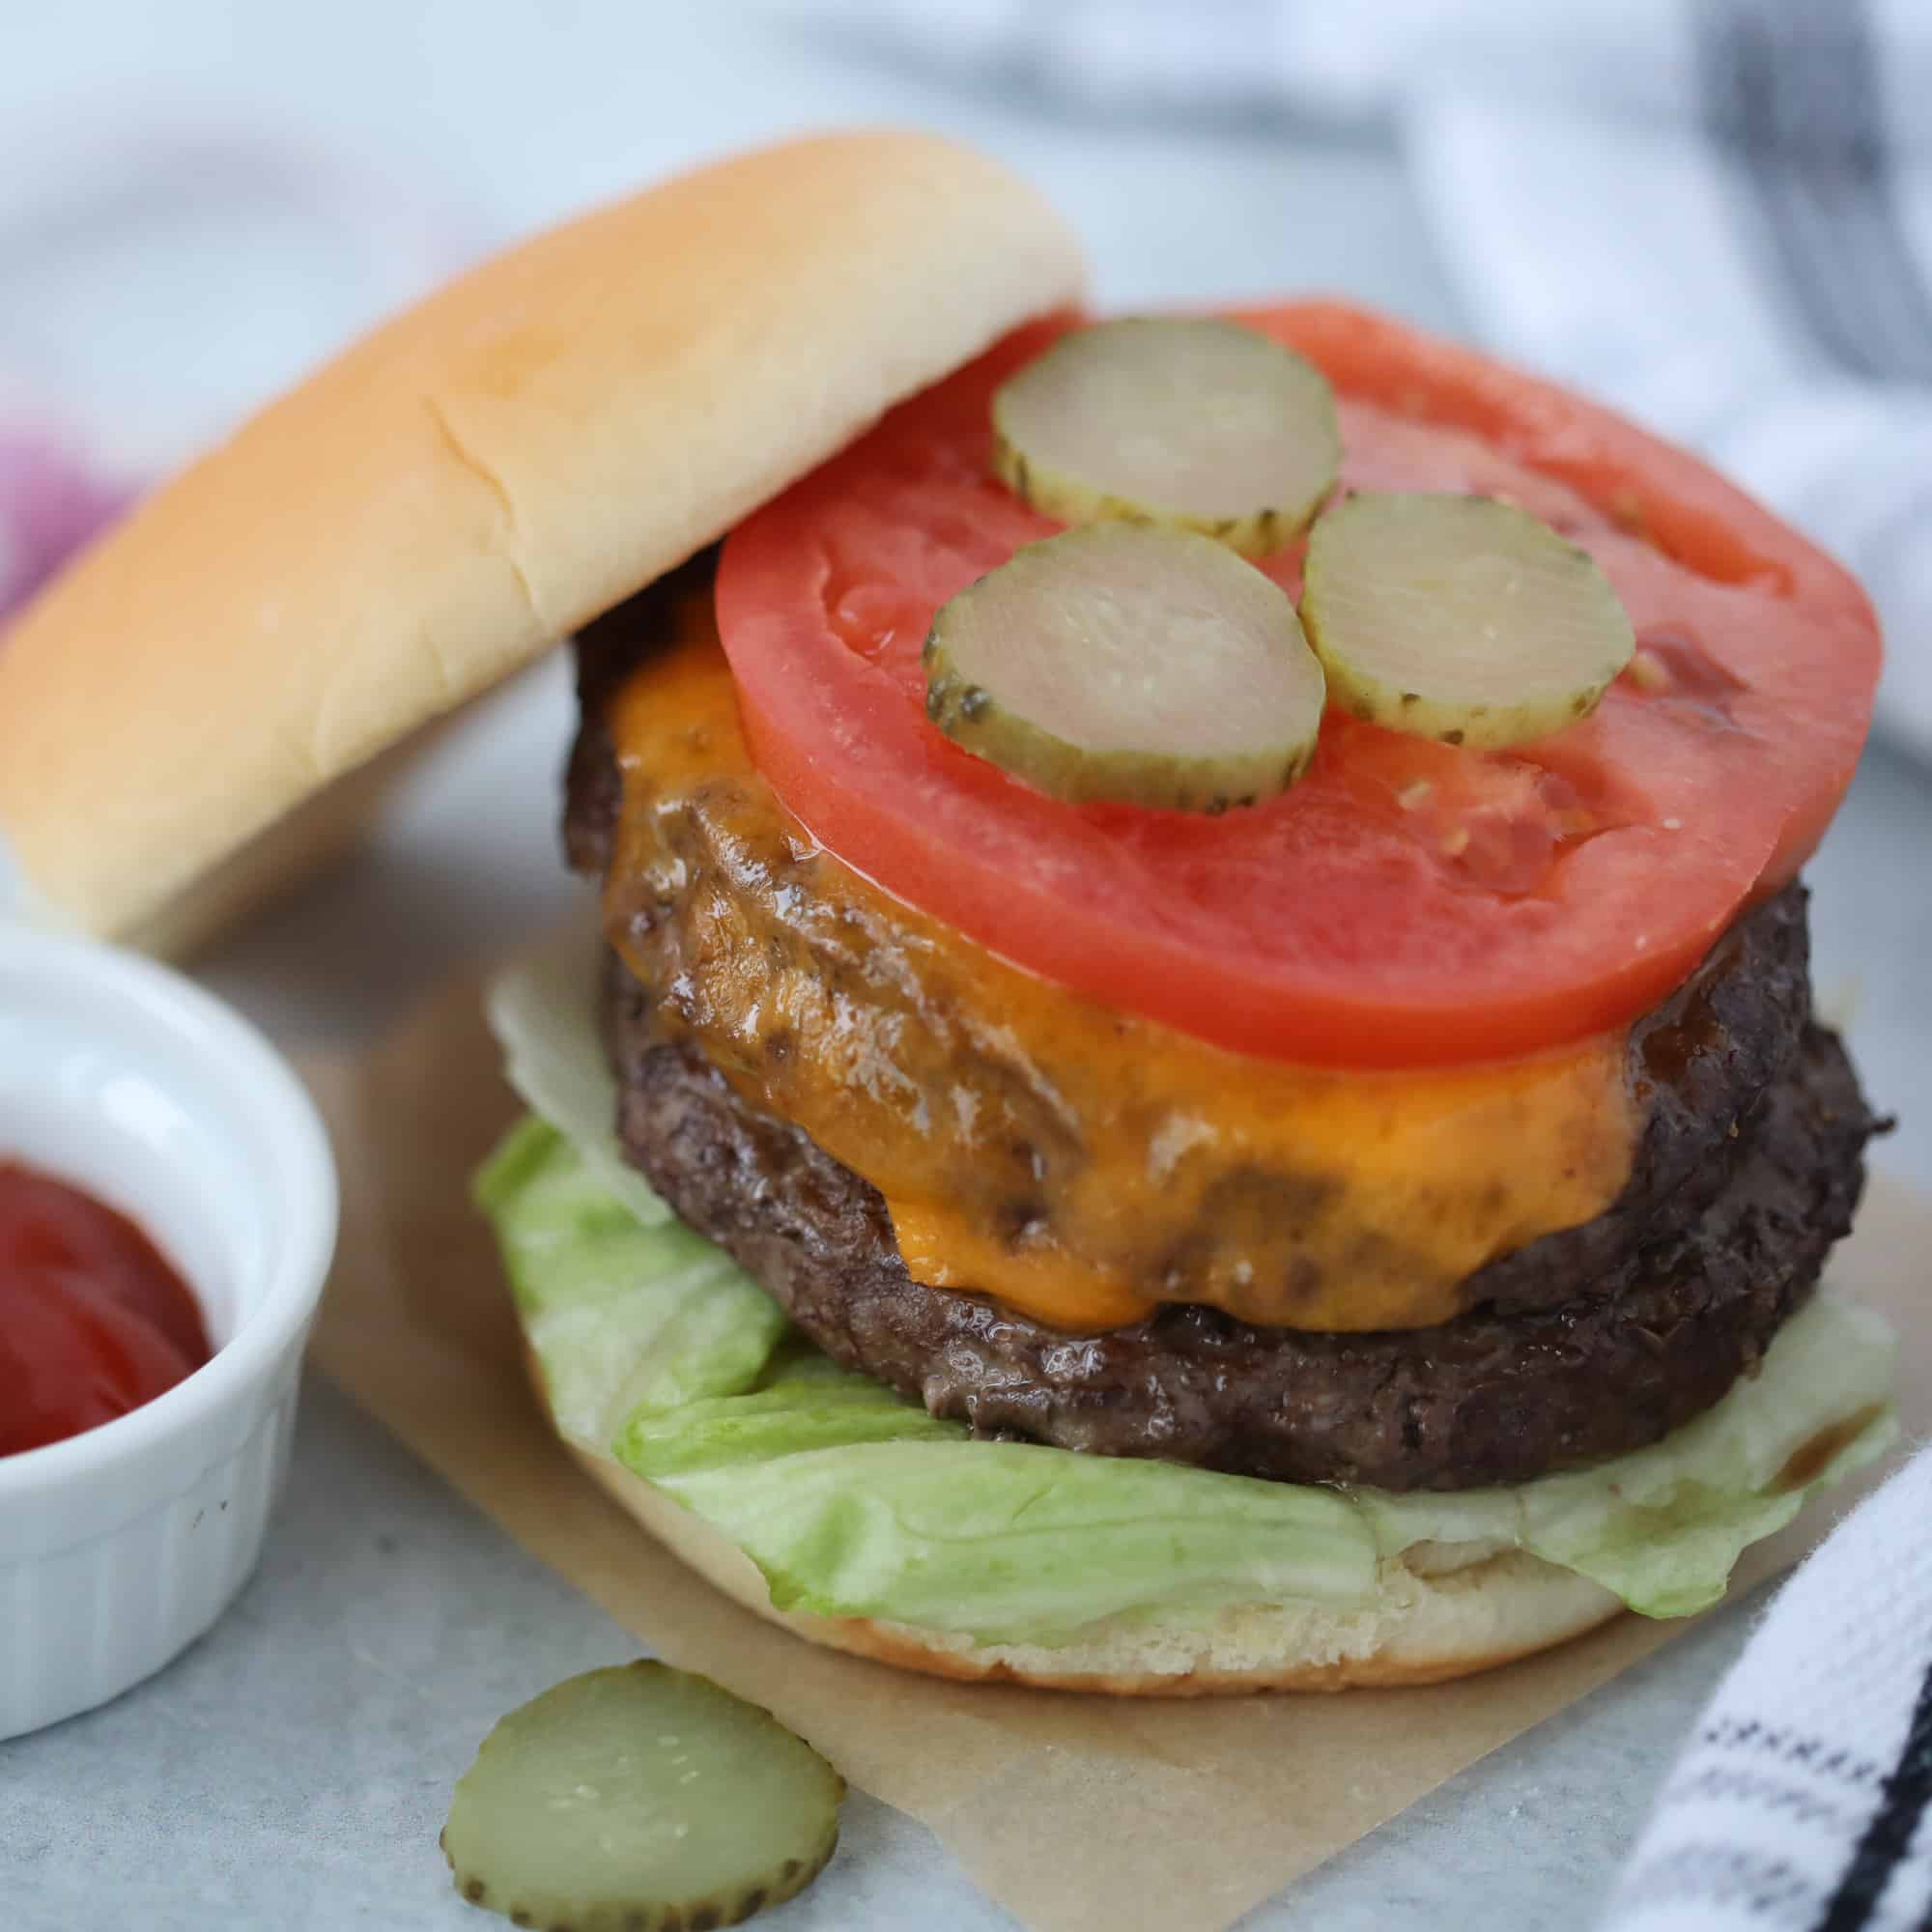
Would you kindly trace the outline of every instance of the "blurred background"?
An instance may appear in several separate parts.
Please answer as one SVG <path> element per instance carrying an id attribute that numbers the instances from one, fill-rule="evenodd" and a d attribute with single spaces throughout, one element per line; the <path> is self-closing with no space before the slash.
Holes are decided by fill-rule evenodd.
<path id="1" fill-rule="evenodd" d="M 25 596 L 73 543 L 345 339 L 485 250 L 684 163 L 788 130 L 847 122 L 923 124 L 980 141 L 1039 183 L 1087 236 L 1104 305 L 1328 289 L 1470 339 L 1593 392 L 1711 457 L 1841 554 L 1873 590 L 1892 646 L 1877 743 L 1816 873 L 1821 980 L 1853 1013 L 1882 1102 L 1932 1092 L 1932 1031 L 1919 991 L 1932 942 L 1932 49 L 1928 0 L 332 0 L 327 8 L 241 0 L 73 0 L 47 10 L 0 0 L 0 612 Z M 549 667 L 438 746 L 367 854 L 215 956 L 209 976 L 289 1037 L 362 1032 L 441 968 L 542 918 L 560 890 L 542 799 L 567 728 L 561 666 Z M 1932 1125 L 1908 1125 L 1883 1158 L 1932 1181 Z M 344 973 L 339 931 L 382 919 L 392 942 Z"/>

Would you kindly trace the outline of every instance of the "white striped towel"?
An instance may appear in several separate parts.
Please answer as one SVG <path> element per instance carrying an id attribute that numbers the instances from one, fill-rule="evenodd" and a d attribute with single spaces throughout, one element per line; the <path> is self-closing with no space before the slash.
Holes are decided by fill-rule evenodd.
<path id="1" fill-rule="evenodd" d="M 1925 1451 L 1855 1512 L 1791 1578 L 1713 1700 L 1670 1776 L 1613 1900 L 1604 1932 L 1926 1932 L 1932 1925 L 1932 1451 Z"/>

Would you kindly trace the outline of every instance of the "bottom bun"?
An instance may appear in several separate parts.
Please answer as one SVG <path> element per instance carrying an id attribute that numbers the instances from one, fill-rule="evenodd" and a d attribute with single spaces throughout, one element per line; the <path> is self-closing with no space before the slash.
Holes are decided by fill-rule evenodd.
<path id="1" fill-rule="evenodd" d="M 1467 1564 L 1425 1574 L 1399 1561 L 1386 1564 L 1376 1599 L 1348 1609 L 1294 1603 L 1255 1604 L 1164 1617 L 1121 1617 L 1100 1621 L 1064 1644 L 981 1643 L 962 1634 L 872 1619 L 832 1619 L 781 1611 L 773 1605 L 763 1576 L 743 1550 L 681 1505 L 612 1460 L 570 1442 L 572 1453 L 621 1507 L 684 1563 L 741 1605 L 811 1642 L 899 1667 L 946 1678 L 1122 1695 L 1189 1696 L 1430 1684 L 1492 1668 L 1572 1638 L 1608 1620 L 1623 1608 L 1618 1597 L 1588 1579 L 1515 1548 L 1482 1554 Z M 530 1356 L 529 1371 L 541 1398 L 542 1375 Z"/>

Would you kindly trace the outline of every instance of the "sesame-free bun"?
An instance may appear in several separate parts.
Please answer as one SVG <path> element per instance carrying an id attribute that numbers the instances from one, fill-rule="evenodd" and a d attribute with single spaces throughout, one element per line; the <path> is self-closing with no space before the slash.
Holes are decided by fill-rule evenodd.
<path id="1" fill-rule="evenodd" d="M 573 1455 L 618 1504 L 675 1556 L 739 1604 L 809 1641 L 899 1667 L 941 1677 L 1121 1695 L 1194 1696 L 1430 1684 L 1495 1667 L 1578 1635 L 1621 1611 L 1621 1601 L 1600 1585 L 1518 1549 L 1480 1554 L 1459 1568 L 1386 1562 L 1376 1600 L 1349 1610 L 1303 1603 L 1260 1603 L 1160 1619 L 1110 1619 L 1065 1645 L 984 1644 L 955 1633 L 869 1619 L 831 1619 L 781 1611 L 773 1605 L 764 1578 L 741 1548 L 614 1460 L 564 1438 Z M 527 1350 L 525 1362 L 540 1402 L 545 1400 L 542 1371 Z"/>
<path id="2" fill-rule="evenodd" d="M 348 351 L 153 497 L 38 599 L 0 639 L 0 827 L 45 915 L 101 936 L 179 947 L 351 836 L 381 788 L 332 789 L 395 746 L 713 540 L 901 399 L 951 372 L 1013 327 L 1076 298 L 1083 266 L 1067 228 L 1029 187 L 980 154 L 924 134 L 865 132 L 794 141 L 706 167 L 542 235 L 479 267 Z"/>

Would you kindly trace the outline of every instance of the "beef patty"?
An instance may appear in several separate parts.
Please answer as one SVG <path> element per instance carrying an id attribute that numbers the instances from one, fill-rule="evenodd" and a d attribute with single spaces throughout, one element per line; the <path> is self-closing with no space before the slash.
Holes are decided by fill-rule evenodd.
<path id="1" fill-rule="evenodd" d="M 1871 1122 L 1836 1037 L 1807 1026 L 1793 1063 L 1739 1131 L 1743 1151 L 1714 1201 L 1667 1205 L 1608 1293 L 1578 1292 L 1556 1307 L 1509 1314 L 1482 1308 L 1437 1328 L 1345 1336 L 1251 1326 L 1213 1310 L 1174 1305 L 1130 1327 L 1070 1336 L 975 1295 L 916 1284 L 906 1271 L 882 1197 L 801 1132 L 740 1098 L 695 1045 L 653 1037 L 646 994 L 612 957 L 607 1016 L 621 1091 L 619 1130 L 627 1154 L 686 1222 L 727 1249 L 827 1353 L 987 1435 L 1020 1437 L 1100 1454 L 1151 1457 L 1280 1480 L 1355 1482 L 1392 1490 L 1465 1488 L 1517 1481 L 1651 1443 L 1717 1401 L 1761 1353 L 1814 1283 L 1829 1247 L 1849 1229 Z"/>
<path id="2" fill-rule="evenodd" d="M 1469 1279 L 1471 1311 L 1438 1327 L 1344 1336 L 1251 1325 L 1213 1309 L 1171 1304 L 1131 1326 L 1071 1336 L 979 1296 L 912 1281 L 879 1192 L 792 1125 L 741 1097 L 693 1042 L 653 1026 L 650 996 L 612 956 L 607 1008 L 627 1153 L 686 1221 L 731 1251 L 829 1354 L 988 1435 L 1029 1438 L 1097 1453 L 1151 1456 L 1282 1480 L 1360 1482 L 1396 1490 L 1513 1482 L 1650 1443 L 1711 1405 L 1749 1369 L 1814 1282 L 1830 1246 L 1848 1230 L 1872 1122 L 1837 1039 L 1810 1022 L 1804 892 L 1794 886 L 1740 921 L 1690 983 L 1631 1031 L 1630 1074 L 1645 1113 L 1630 1181 L 1607 1212 L 1502 1256 Z M 601 707 L 651 628 L 632 618 L 583 654 L 584 726 L 571 764 L 566 841 L 580 869 L 607 869 L 619 787 Z"/>

